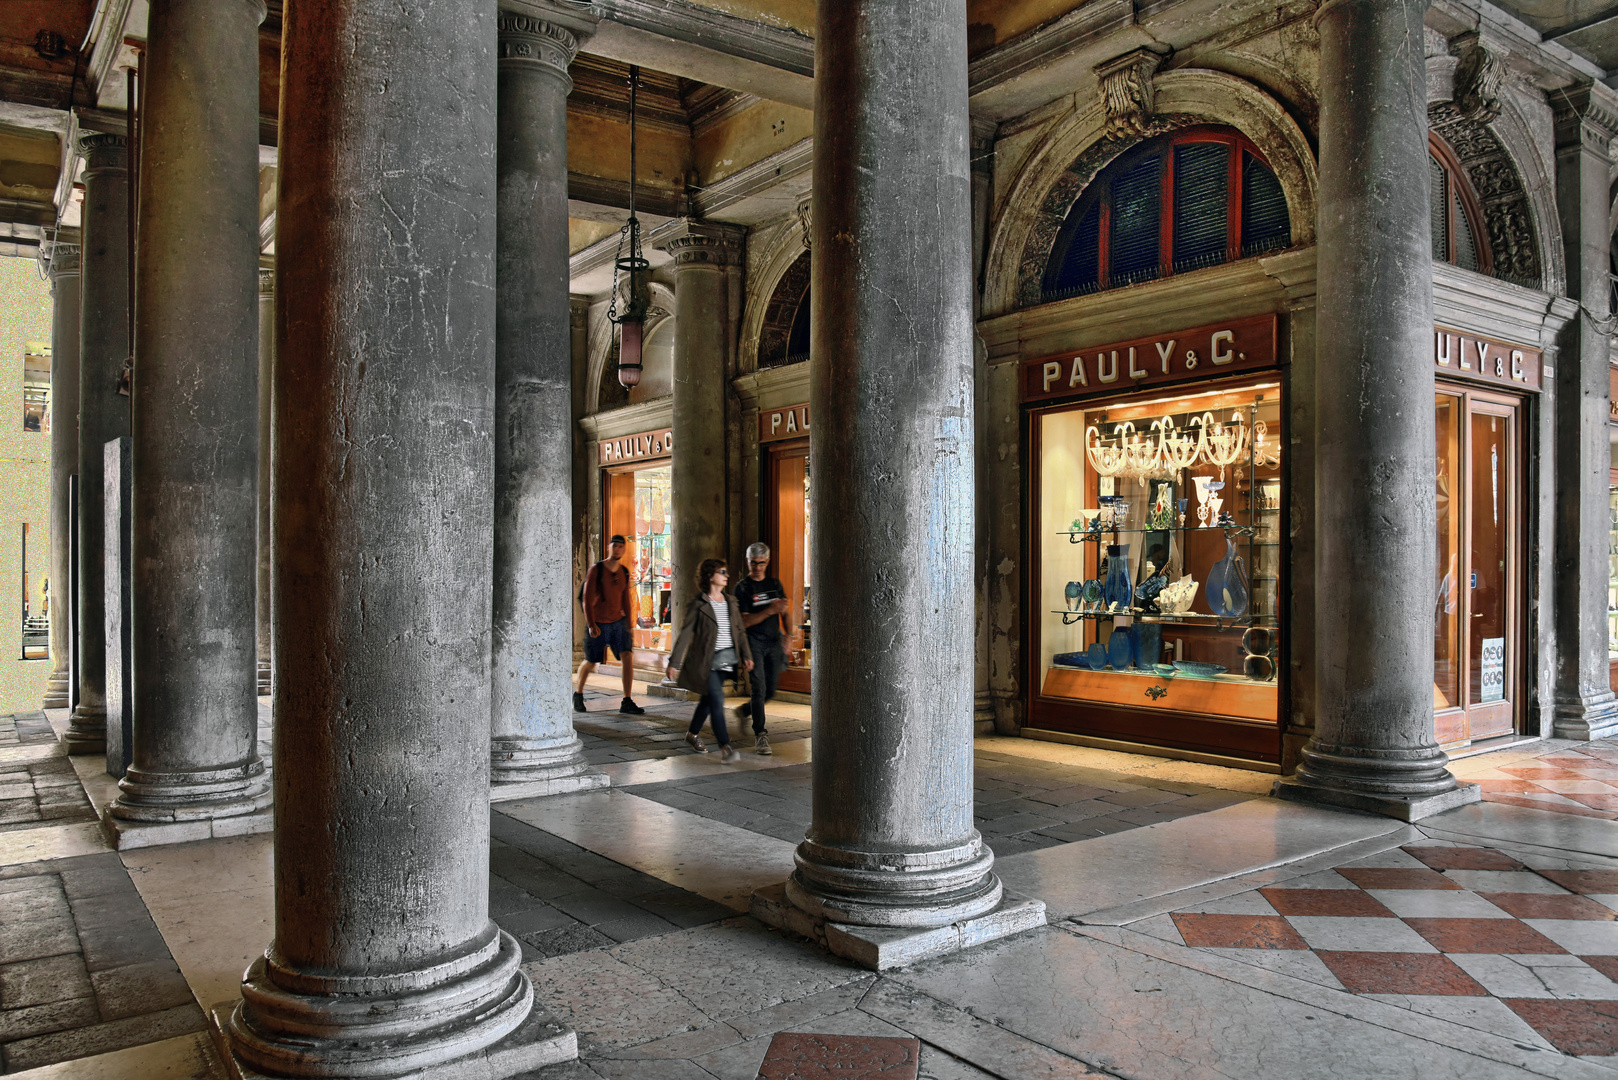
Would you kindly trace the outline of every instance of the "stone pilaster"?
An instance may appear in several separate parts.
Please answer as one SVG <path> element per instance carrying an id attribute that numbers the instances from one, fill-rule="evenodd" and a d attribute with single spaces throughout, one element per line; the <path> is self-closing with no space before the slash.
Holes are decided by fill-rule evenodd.
<path id="1" fill-rule="evenodd" d="M 1565 249 L 1569 297 L 1579 304 L 1579 312 L 1558 334 L 1555 384 L 1556 414 L 1554 455 L 1558 491 L 1553 532 L 1554 615 L 1557 657 L 1552 732 L 1559 738 L 1592 739 L 1618 735 L 1618 704 L 1609 682 L 1607 611 L 1609 508 L 1609 330 L 1611 287 L 1609 276 L 1611 147 L 1618 124 L 1618 95 L 1598 83 L 1550 95 L 1556 111 L 1557 197 Z"/>
<path id="2" fill-rule="evenodd" d="M 1316 490 L 1315 537 L 1316 717 L 1293 779 L 1276 783 L 1275 794 L 1300 801 L 1345 805 L 1413 820 L 1479 797 L 1476 785 L 1459 787 L 1435 741 L 1432 706 L 1433 630 L 1430 609 L 1436 550 L 1434 375 L 1430 360 L 1433 311 L 1427 184 L 1427 118 L 1421 0 L 1326 0 L 1316 18 L 1321 40 L 1321 151 L 1314 384 L 1316 400 L 1315 475 L 1333 479 Z"/>
<path id="3" fill-rule="evenodd" d="M 990 850 L 973 824 L 974 606 L 974 346 L 965 0 L 847 0 L 818 7 L 812 286 L 814 349 L 809 368 L 816 525 L 811 540 L 815 582 L 813 821 L 786 886 L 754 895 L 755 916 L 817 937 L 857 961 L 879 969 L 1044 923 L 1043 903 L 1005 901 Z M 898 641 L 926 653 L 920 665 L 872 663 Z"/>
<path id="4" fill-rule="evenodd" d="M 258 448 L 256 629 L 256 689 L 259 696 L 270 695 L 272 686 L 271 531 L 272 415 L 275 357 L 274 269 L 261 267 L 258 272 Z"/>
<path id="5" fill-rule="evenodd" d="M 77 631 L 79 698 L 64 740 L 70 754 L 105 752 L 105 673 L 102 462 L 105 442 L 130 434 L 130 399 L 125 378 L 131 357 L 130 320 L 129 172 L 126 139 L 119 135 L 95 134 L 80 138 L 80 151 L 85 163 L 81 239 L 81 266 L 78 514 L 79 518 Z"/>
<path id="6" fill-rule="evenodd" d="M 50 271 L 53 306 L 50 415 L 51 431 L 50 514 L 50 648 L 52 671 L 42 703 L 46 710 L 71 707 L 71 668 L 73 613 L 70 601 L 71 559 L 71 506 L 70 477 L 78 473 L 80 346 L 80 251 L 77 245 L 57 243 L 50 246 Z"/>
<path id="7" fill-rule="evenodd" d="M 695 574 L 705 558 L 728 558 L 727 506 L 726 391 L 734 367 L 735 327 L 740 305 L 740 278 L 747 230 L 737 226 L 689 220 L 658 245 L 672 256 L 675 278 L 675 317 L 673 419 L 675 450 L 671 464 L 671 492 L 675 525 L 671 542 L 673 576 L 671 601 L 676 621 L 696 589 Z"/>
<path id="8" fill-rule="evenodd" d="M 572 369 L 572 574 L 571 581 L 582 582 L 591 562 L 591 522 L 593 485 L 596 479 L 596 464 L 590 453 L 590 439 L 580 422 L 588 411 L 589 393 L 589 322 L 590 298 L 582 296 L 570 296 L 570 334 Z M 576 604 L 571 610 L 573 653 L 571 663 L 575 668 L 581 656 L 587 627 Z"/>
<path id="9" fill-rule="evenodd" d="M 540 796 L 607 786 L 606 775 L 587 766 L 573 724 L 571 676 L 575 585 L 571 560 L 561 556 L 572 546 L 573 417 L 571 312 L 568 291 L 566 98 L 573 85 L 567 71 L 580 42 L 575 31 L 521 14 L 499 14 L 498 133 L 497 313 L 495 327 L 495 449 L 491 750 L 491 799 Z"/>
<path id="10" fill-rule="evenodd" d="M 153 0 L 145 72 L 136 311 L 137 368 L 133 388 L 132 618 L 133 628 L 133 754 L 117 800 L 105 813 L 121 847 L 270 829 L 269 788 L 257 741 L 255 611 L 258 454 L 258 27 L 265 14 L 264 0 Z"/>
<path id="11" fill-rule="evenodd" d="M 296 748 L 296 764 L 276 769 L 275 942 L 245 975 L 242 1002 L 214 1013 L 228 1051 L 245 1067 L 284 1077 L 507 1077 L 575 1055 L 576 1039 L 537 1013 L 517 942 L 488 918 L 489 740 L 493 546 L 496 281 L 496 12 L 493 4 L 460 0 L 403 6 L 386 0 L 351 0 L 286 8 L 279 175 L 274 517 L 277 745 Z"/>

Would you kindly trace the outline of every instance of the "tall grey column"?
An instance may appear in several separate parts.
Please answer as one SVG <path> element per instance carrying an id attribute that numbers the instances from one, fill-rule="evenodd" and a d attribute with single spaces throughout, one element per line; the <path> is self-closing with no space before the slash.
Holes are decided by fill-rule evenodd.
<path id="1" fill-rule="evenodd" d="M 264 764 L 258 755 L 254 616 L 258 463 L 257 150 L 258 116 L 258 26 L 265 13 L 264 0 L 154 0 L 150 6 L 139 206 L 133 437 L 132 563 L 133 759 L 108 814 L 122 845 L 193 839 L 208 821 L 256 814 L 270 802 Z M 221 829 L 232 834 L 271 826 L 267 812 L 251 827 L 237 821 Z"/>
<path id="2" fill-rule="evenodd" d="M 51 431 L 50 514 L 50 650 L 53 667 L 42 704 L 45 709 L 70 708 L 70 692 L 73 613 L 70 604 L 70 477 L 78 472 L 80 349 L 80 253 L 77 245 L 59 243 L 51 245 L 50 264 L 53 309 L 50 413 Z"/>
<path id="3" fill-rule="evenodd" d="M 570 29 L 510 12 L 499 14 L 498 111 L 497 317 L 495 327 L 493 615 L 492 655 L 491 799 L 530 797 L 607 786 L 607 776 L 588 767 L 572 723 L 572 615 L 575 591 L 571 566 L 573 451 L 572 369 L 567 228 L 567 96 L 573 86 L 567 70 L 581 39 Z"/>
<path id="4" fill-rule="evenodd" d="M 232 1052 L 250 1067 L 277 1075 L 506 1077 L 576 1054 L 574 1038 L 535 1015 L 518 943 L 488 916 L 490 649 L 493 544 L 496 281 L 496 11 L 480 0 L 401 5 L 387 0 L 341 0 L 286 8 L 279 173 L 274 582 L 277 746 L 297 747 L 296 763 L 276 770 L 275 941 L 244 977 L 244 999 L 224 1021 Z"/>
<path id="5" fill-rule="evenodd" d="M 257 694 L 262 697 L 271 693 L 272 653 L 271 569 L 271 427 L 275 357 L 274 270 L 261 267 L 258 272 L 258 422 L 256 642 L 257 674 Z"/>
<path id="6" fill-rule="evenodd" d="M 595 464 L 589 453 L 589 438 L 580 422 L 587 412 L 590 358 L 588 332 L 590 301 L 588 297 L 570 296 L 570 320 L 572 371 L 572 516 L 572 581 L 582 581 L 590 565 L 591 536 L 590 519 L 593 501 L 592 482 L 595 475 Z M 572 651 L 570 662 L 575 662 L 581 655 L 587 629 L 579 607 L 570 609 L 573 626 L 571 633 Z"/>
<path id="7" fill-rule="evenodd" d="M 1564 327 L 1557 342 L 1555 465 L 1557 480 L 1553 550 L 1557 652 L 1553 731 L 1558 738 L 1595 739 L 1618 734 L 1618 703 L 1610 686 L 1607 624 L 1609 508 L 1609 320 L 1611 293 L 1609 251 L 1611 239 L 1609 146 L 1618 128 L 1618 95 L 1599 83 L 1550 95 L 1556 111 L 1557 194 L 1566 258 L 1569 297 L 1579 303 L 1579 313 Z"/>
<path id="8" fill-rule="evenodd" d="M 1321 136 L 1316 337 L 1317 476 L 1333 478 L 1317 490 L 1316 638 L 1318 715 L 1292 782 L 1277 782 L 1276 794 L 1294 799 L 1352 806 L 1412 820 L 1479 797 L 1476 785 L 1459 788 L 1434 737 L 1432 585 L 1436 554 L 1436 470 L 1435 381 L 1430 357 L 1434 316 L 1427 185 L 1427 118 L 1421 0 L 1326 0 L 1316 17 L 1321 39 Z"/>
<path id="9" fill-rule="evenodd" d="M 130 353 L 129 177 L 126 141 L 121 135 L 95 134 L 80 138 L 80 151 L 85 161 L 82 215 L 78 513 L 79 517 L 78 598 L 79 701 L 64 740 L 70 754 L 105 752 L 105 675 L 102 460 L 105 442 L 130 434 L 130 398 L 119 390 Z"/>
<path id="10" fill-rule="evenodd" d="M 814 347 L 810 362 L 815 519 L 812 535 L 816 660 L 813 684 L 813 818 L 778 906 L 761 890 L 753 912 L 782 926 L 806 915 L 830 947 L 874 967 L 892 966 L 893 930 L 973 923 L 935 948 L 950 949 L 1045 921 L 1041 902 L 1023 905 L 1024 920 L 982 921 L 1003 904 L 992 853 L 973 824 L 974 611 L 974 340 L 965 0 L 849 0 L 818 6 L 811 289 Z M 898 641 L 925 645 L 923 665 L 872 664 Z M 883 928 L 862 954 L 859 927 Z"/>
<path id="11" fill-rule="evenodd" d="M 733 308 L 739 309 L 739 269 L 744 252 L 745 228 L 714 223 L 686 221 L 683 229 L 659 245 L 673 257 L 675 291 L 674 387 L 672 406 L 674 445 L 671 466 L 671 496 L 673 505 L 672 566 L 672 607 L 676 620 L 696 588 L 695 575 L 704 558 L 727 558 L 726 396 L 733 350 Z"/>

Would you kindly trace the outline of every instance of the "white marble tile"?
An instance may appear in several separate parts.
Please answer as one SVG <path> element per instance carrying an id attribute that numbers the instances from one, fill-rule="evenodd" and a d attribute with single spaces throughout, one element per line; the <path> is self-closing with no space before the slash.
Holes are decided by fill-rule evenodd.
<path id="1" fill-rule="evenodd" d="M 1185 941 L 1171 915 L 1163 914 L 1129 924 L 1131 929 L 1175 944 L 1184 945 Z"/>
<path id="2" fill-rule="evenodd" d="M 0 866 L 85 855 L 110 850 L 97 822 L 47 826 L 0 833 Z"/>
<path id="3" fill-rule="evenodd" d="M 739 911 L 748 911 L 753 890 L 783 881 L 794 870 L 793 844 L 683 811 L 615 789 L 524 802 L 496 804 L 495 809 L 615 861 Z"/>
<path id="4" fill-rule="evenodd" d="M 1366 994 L 1366 998 L 1385 1002 L 1467 1027 L 1497 1035 L 1554 1052 L 1555 1048 L 1503 1002 L 1493 997 L 1465 996 Z"/>
<path id="5" fill-rule="evenodd" d="M 1522 893 L 1565 894 L 1567 890 L 1537 873 L 1517 871 L 1448 870 L 1443 874 L 1464 889 L 1482 893 L 1493 892 Z"/>
<path id="6" fill-rule="evenodd" d="M 1400 830 L 1404 826 L 1392 819 L 1324 810 L 1260 798 L 1204 814 L 1004 858 L 995 864 L 1008 890 L 1046 901 L 1051 919 L 1092 914 L 1302 858 L 1356 841 Z"/>
<path id="7" fill-rule="evenodd" d="M 1327 870 L 1303 876 L 1280 881 L 1271 887 L 1279 889 L 1358 889 L 1359 887 L 1333 870 Z"/>
<path id="8" fill-rule="evenodd" d="M 1402 952 L 1431 953 L 1439 951 L 1400 919 L 1371 917 L 1287 916 L 1288 921 L 1313 949 L 1328 951 Z"/>
<path id="9" fill-rule="evenodd" d="M 1523 921 L 1571 953 L 1581 956 L 1603 956 L 1618 955 L 1618 922 L 1602 920 L 1572 920 L 1527 919 Z"/>
<path id="10" fill-rule="evenodd" d="M 1375 889 L 1367 891 L 1401 918 L 1468 918 L 1511 919 L 1511 915 L 1473 893 L 1463 890 L 1424 890 Z"/>
<path id="11" fill-rule="evenodd" d="M 1254 890 L 1210 901 L 1188 904 L 1175 910 L 1180 912 L 1243 915 L 1273 915 L 1277 914 L 1273 906 L 1258 892 Z M 1127 924 L 1133 929 L 1140 929 L 1140 923 Z"/>
<path id="12" fill-rule="evenodd" d="M 1399 847 L 1393 847 L 1381 852 L 1342 863 L 1343 868 L 1412 868 L 1423 869 L 1427 868 L 1425 864 Z"/>
<path id="13" fill-rule="evenodd" d="M 576 1028 L 582 1057 L 618 1049 L 713 1026 L 714 1020 L 676 990 L 666 987 L 655 977 L 611 957 L 605 950 L 592 950 L 537 961 L 523 966 L 534 985 L 536 1003 L 548 1009 L 560 1022 Z"/>
<path id="14" fill-rule="evenodd" d="M 1586 894 L 1588 898 L 1614 911 L 1618 911 L 1618 894 Z"/>
<path id="15" fill-rule="evenodd" d="M 1607 820 L 1493 802 L 1482 802 L 1459 807 L 1424 820 L 1420 827 L 1430 834 L 1454 837 L 1466 842 L 1495 846 L 1493 840 L 1569 852 L 1581 852 L 1618 858 L 1618 830 Z"/>
<path id="16" fill-rule="evenodd" d="M 722 764 L 710 738 L 710 754 L 682 753 L 667 758 L 608 763 L 597 767 L 609 777 L 614 787 L 626 787 L 743 771 L 758 771 L 805 763 L 812 759 L 812 739 L 797 739 L 772 744 L 773 753 L 768 756 L 755 755 L 750 748 L 750 741 L 738 740 L 736 744 L 741 750 L 741 758 L 730 764 Z"/>
<path id="17" fill-rule="evenodd" d="M 1618 999 L 1618 985 L 1600 972 L 1586 965 L 1577 966 L 1563 965 L 1532 966 L 1532 970 L 1552 995 L 1558 998 L 1608 1001 Z"/>
<path id="18" fill-rule="evenodd" d="M 224 1076 L 224 1066 L 218 1057 L 208 1033 L 201 1032 L 9 1074 L 6 1080 L 217 1080 Z"/>
<path id="19" fill-rule="evenodd" d="M 1551 998 L 1555 996 L 1534 973 L 1533 969 L 1520 962 L 1521 957 L 1499 954 L 1463 954 L 1451 954 L 1450 959 L 1494 996 L 1498 998 Z"/>
<path id="20" fill-rule="evenodd" d="M 1340 981 L 1314 951 L 1302 950 L 1219 948 L 1206 948 L 1202 951 L 1339 990 L 1345 989 Z"/>

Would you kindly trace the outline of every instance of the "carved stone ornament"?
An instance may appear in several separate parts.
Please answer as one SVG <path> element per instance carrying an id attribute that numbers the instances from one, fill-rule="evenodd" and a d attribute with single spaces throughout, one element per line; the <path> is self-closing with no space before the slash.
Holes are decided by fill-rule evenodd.
<path id="1" fill-rule="evenodd" d="M 1454 101 L 1463 116 L 1485 124 L 1493 122 L 1501 112 L 1500 89 L 1506 74 L 1505 66 L 1495 51 L 1486 44 L 1477 33 L 1459 35 L 1451 44 L 1452 51 L 1459 59 L 1454 78 Z"/>
<path id="2" fill-rule="evenodd" d="M 1526 188 L 1509 153 L 1489 125 L 1460 104 L 1459 79 L 1456 101 L 1430 103 L 1428 110 L 1430 127 L 1452 148 L 1478 197 L 1495 277 L 1531 288 L 1543 288 L 1543 269 Z"/>
<path id="3" fill-rule="evenodd" d="M 1587 84 L 1581 87 L 1552 91 L 1548 96 L 1553 109 L 1557 145 L 1561 147 L 1581 143 L 1588 149 L 1605 156 L 1610 156 L 1612 142 L 1618 131 L 1618 94 L 1600 84 Z"/>
<path id="4" fill-rule="evenodd" d="M 502 11 L 498 18 L 498 36 L 499 58 L 501 62 L 531 62 L 546 65 L 565 74 L 579 50 L 579 41 L 576 35 L 566 29 L 530 16 Z"/>
<path id="5" fill-rule="evenodd" d="M 48 270 L 53 279 L 57 277 L 77 276 L 80 272 L 80 249 L 78 245 L 57 242 L 42 246 L 42 255 L 48 250 Z"/>
<path id="6" fill-rule="evenodd" d="M 797 206 L 797 214 L 800 225 L 803 245 L 806 250 L 811 247 L 812 235 L 812 198 L 806 195 L 799 202 Z"/>
<path id="7" fill-rule="evenodd" d="M 671 257 L 676 267 L 694 264 L 702 264 L 718 266 L 732 266 L 740 263 L 743 253 L 743 242 L 738 238 L 693 234 L 689 234 L 669 241 L 661 246 Z"/>
<path id="8" fill-rule="evenodd" d="M 1094 71 L 1100 83 L 1101 97 L 1108 116 L 1106 131 L 1110 137 L 1138 136 L 1148 128 L 1153 112 L 1153 93 L 1152 78 L 1163 59 L 1163 55 L 1143 46 L 1097 66 Z"/>
<path id="9" fill-rule="evenodd" d="M 263 296 L 273 295 L 275 289 L 275 269 L 260 268 L 258 272 L 259 294 Z"/>
<path id="10" fill-rule="evenodd" d="M 105 168 L 118 169 L 127 168 L 127 139 L 122 135 L 103 133 L 82 134 L 78 140 L 78 149 L 86 164 L 87 169 L 101 169 Z"/>

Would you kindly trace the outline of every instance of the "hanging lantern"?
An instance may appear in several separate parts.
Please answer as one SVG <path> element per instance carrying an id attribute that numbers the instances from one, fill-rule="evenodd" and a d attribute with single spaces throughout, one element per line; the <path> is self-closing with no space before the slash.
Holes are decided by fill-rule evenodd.
<path id="1" fill-rule="evenodd" d="M 650 307 L 650 263 L 643 256 L 639 222 L 635 212 L 636 176 L 636 124 L 639 68 L 631 65 L 628 79 L 630 94 L 630 162 L 629 217 L 621 232 L 614 272 L 612 299 L 607 318 L 619 326 L 618 380 L 627 389 L 639 384 L 643 370 L 642 351 L 644 322 Z M 624 283 L 623 310 L 619 310 L 619 281 Z"/>

